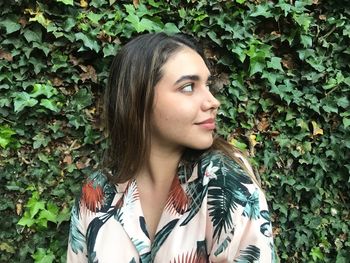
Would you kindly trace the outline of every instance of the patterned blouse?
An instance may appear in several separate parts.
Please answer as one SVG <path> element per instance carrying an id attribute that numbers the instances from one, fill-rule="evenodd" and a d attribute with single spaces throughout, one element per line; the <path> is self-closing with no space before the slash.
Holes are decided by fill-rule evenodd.
<path id="1" fill-rule="evenodd" d="M 101 172 L 97 172 L 91 176 L 83 186 L 81 194 L 72 210 L 70 232 L 67 256 L 68 262 L 114 263 L 151 262 L 163 263 L 220 262 L 276 262 L 273 246 L 273 242 L 270 218 L 265 197 L 261 190 L 237 163 L 219 152 L 215 151 L 204 155 L 196 163 L 189 165 L 180 164 L 172 185 L 167 202 L 158 225 L 153 243 L 150 242 L 139 198 L 138 188 L 135 180 L 131 180 L 124 184 L 112 185 Z"/>

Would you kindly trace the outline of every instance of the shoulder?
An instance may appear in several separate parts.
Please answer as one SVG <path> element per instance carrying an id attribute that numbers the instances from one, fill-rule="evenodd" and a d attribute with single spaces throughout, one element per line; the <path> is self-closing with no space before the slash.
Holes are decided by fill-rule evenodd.
<path id="1" fill-rule="evenodd" d="M 198 170 L 199 174 L 203 177 L 203 183 L 211 181 L 219 183 L 224 187 L 231 181 L 237 181 L 243 184 L 252 184 L 254 183 L 251 176 L 249 174 L 245 168 L 244 170 L 240 163 L 232 158 L 220 151 L 215 150 L 205 153 L 200 159 L 198 163 Z M 246 161 L 243 156 L 237 155 L 237 159 L 241 161 L 244 165 Z M 247 169 L 252 169 L 248 165 Z"/>
<path id="2" fill-rule="evenodd" d="M 80 205 L 84 207 L 88 210 L 92 212 L 97 212 L 101 210 L 108 205 L 109 205 L 114 196 L 116 192 L 116 187 L 110 183 L 107 176 L 102 171 L 98 170 L 91 173 L 83 183 L 79 200 L 80 201 Z"/>

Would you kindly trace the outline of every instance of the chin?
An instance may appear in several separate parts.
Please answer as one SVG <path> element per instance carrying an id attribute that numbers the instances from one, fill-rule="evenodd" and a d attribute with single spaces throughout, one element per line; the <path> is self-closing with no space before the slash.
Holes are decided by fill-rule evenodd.
<path id="1" fill-rule="evenodd" d="M 194 144 L 190 145 L 189 144 L 189 148 L 191 148 L 197 150 L 203 150 L 207 149 L 211 147 L 213 143 L 213 139 L 211 139 L 207 141 L 202 140 L 204 141 L 199 141 Z"/>

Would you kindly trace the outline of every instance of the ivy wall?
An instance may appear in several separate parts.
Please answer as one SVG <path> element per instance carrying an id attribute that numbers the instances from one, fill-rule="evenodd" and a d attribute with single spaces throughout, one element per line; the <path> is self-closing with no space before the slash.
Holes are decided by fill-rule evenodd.
<path id="1" fill-rule="evenodd" d="M 233 144 L 249 153 L 266 191 L 273 217 L 275 243 L 281 262 L 346 262 L 350 255 L 350 200 L 349 196 L 350 152 L 350 5 L 349 1 L 301 0 L 216 0 L 158 1 L 74 0 L 17 0 L 0 2 L 0 192 L 0 262 L 64 262 L 71 205 L 82 180 L 98 165 L 104 145 L 103 132 L 100 125 L 101 99 L 111 59 L 121 45 L 140 33 L 157 31 L 182 32 L 195 36 L 203 46 L 213 66 L 212 72 L 216 79 L 214 85 L 222 104 L 219 116 L 219 132 Z"/>

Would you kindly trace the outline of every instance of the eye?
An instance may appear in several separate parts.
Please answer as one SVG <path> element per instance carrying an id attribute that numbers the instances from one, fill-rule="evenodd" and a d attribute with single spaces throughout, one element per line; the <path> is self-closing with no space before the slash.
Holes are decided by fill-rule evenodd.
<path id="1" fill-rule="evenodd" d="M 187 84 L 183 86 L 182 85 L 181 91 L 185 93 L 190 93 L 194 91 L 194 85 L 193 83 L 189 83 Z"/>
<path id="2" fill-rule="evenodd" d="M 211 93 L 212 91 L 213 82 L 209 80 L 208 81 L 206 84 L 207 91 L 208 89 Z"/>

